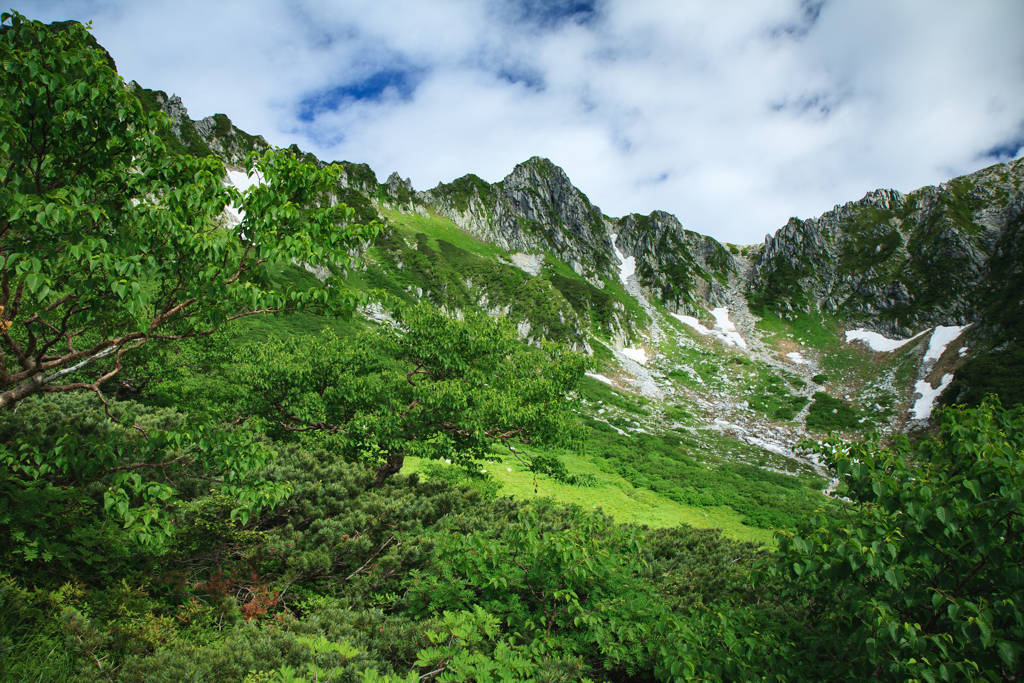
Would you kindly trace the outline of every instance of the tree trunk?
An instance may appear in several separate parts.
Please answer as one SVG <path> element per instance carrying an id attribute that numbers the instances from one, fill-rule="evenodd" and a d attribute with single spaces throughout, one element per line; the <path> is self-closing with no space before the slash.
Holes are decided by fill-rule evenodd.
<path id="1" fill-rule="evenodd" d="M 404 451 L 391 454 L 387 457 L 387 461 L 377 469 L 377 475 L 372 487 L 377 488 L 381 487 L 386 479 L 390 476 L 399 472 L 404 464 L 405 454 Z"/>

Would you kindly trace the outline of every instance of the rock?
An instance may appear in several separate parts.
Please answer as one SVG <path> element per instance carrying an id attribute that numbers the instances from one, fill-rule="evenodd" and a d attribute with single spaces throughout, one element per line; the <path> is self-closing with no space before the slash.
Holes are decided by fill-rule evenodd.
<path id="1" fill-rule="evenodd" d="M 858 201 L 838 206 L 819 217 L 806 220 L 793 218 L 773 236 L 768 237 L 754 265 L 747 292 L 780 311 L 807 310 L 820 306 L 882 334 L 907 336 L 915 330 L 934 325 L 959 325 L 978 317 L 979 294 L 999 235 L 1024 212 L 1024 200 L 1017 188 L 1024 179 L 1024 165 L 1004 163 L 935 187 L 925 187 L 906 196 L 894 190 L 874 190 Z"/>

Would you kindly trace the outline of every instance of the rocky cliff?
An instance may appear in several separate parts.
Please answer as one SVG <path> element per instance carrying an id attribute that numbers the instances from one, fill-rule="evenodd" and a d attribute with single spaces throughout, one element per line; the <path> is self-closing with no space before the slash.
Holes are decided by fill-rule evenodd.
<path id="1" fill-rule="evenodd" d="M 808 310 L 819 305 L 849 320 L 888 333 L 907 337 L 913 330 L 930 325 L 962 325 L 977 319 L 980 313 L 977 294 L 989 271 L 989 263 L 1006 227 L 1020 215 L 1024 163 L 1018 162 L 994 166 L 935 187 L 925 187 L 907 195 L 891 190 L 875 190 L 861 200 L 838 206 L 820 217 L 806 220 L 793 219 L 766 242 L 754 268 L 747 292 L 752 300 L 786 314 L 796 309 Z"/>
<path id="2" fill-rule="evenodd" d="M 637 279 L 648 298 L 660 301 L 672 312 L 698 313 L 701 308 L 725 305 L 727 287 L 735 283 L 741 270 L 737 261 L 724 246 L 712 238 L 684 229 L 675 215 L 656 210 L 648 216 L 631 214 L 615 222 L 618 249 L 625 255 L 635 257 Z"/>
<path id="3" fill-rule="evenodd" d="M 198 156 L 215 155 L 224 160 L 226 164 L 236 166 L 242 163 L 249 152 L 266 150 L 269 146 L 262 136 L 253 136 L 235 127 L 226 115 L 220 113 L 198 120 L 191 119 L 180 97 L 156 90 L 149 90 L 132 81 L 128 85 L 128 89 L 134 92 L 147 112 L 161 111 L 167 114 L 171 121 L 170 135 L 163 138 L 173 152 L 192 154 Z"/>
<path id="4" fill-rule="evenodd" d="M 657 340 L 654 304 L 708 321 L 707 309 L 727 308 L 752 335 L 757 314 L 774 313 L 792 321 L 800 311 L 829 313 L 841 326 L 869 328 L 892 337 L 908 337 L 929 327 L 970 325 L 968 354 L 955 368 L 957 376 L 948 395 L 977 401 L 976 393 L 999 385 L 1001 395 L 1017 395 L 1004 378 L 1024 374 L 1024 349 L 1015 341 L 1024 334 L 1021 304 L 1024 198 L 1024 161 L 1002 164 L 906 194 L 878 189 L 815 218 L 792 219 L 760 247 L 728 245 L 685 229 L 675 216 L 659 211 L 610 219 L 553 162 L 536 156 L 516 166 L 502 181 L 493 184 L 471 174 L 420 193 L 396 172 L 381 183 L 368 165 L 343 161 L 335 200 L 352 206 L 360 223 L 379 219 L 392 228 L 373 248 L 380 259 L 376 282 L 396 295 L 428 299 L 455 312 L 475 308 L 515 318 L 525 340 L 556 339 L 590 350 L 593 334 L 618 349 L 647 337 Z M 131 84 L 146 109 L 167 112 L 172 124 L 166 139 L 172 153 L 216 154 L 236 166 L 248 151 L 267 147 L 265 140 L 239 130 L 222 114 L 193 121 L 179 98 Z M 416 214 L 425 221 L 449 220 L 463 232 L 499 248 L 505 256 L 485 257 L 443 239 L 425 239 L 411 222 L 401 227 L 402 217 Z M 619 287 L 620 276 L 633 272 L 628 287 Z M 325 163 L 306 153 L 311 163 Z"/>
<path id="5" fill-rule="evenodd" d="M 501 182 L 491 185 L 474 175 L 469 175 L 420 194 L 420 200 L 430 205 L 461 228 L 483 240 L 493 243 L 510 252 L 534 252 L 549 250 L 571 266 L 575 272 L 596 284 L 601 277 L 612 277 L 617 264 L 607 224 L 601 212 L 569 179 L 563 170 L 546 159 L 534 157 L 516 166 Z"/>

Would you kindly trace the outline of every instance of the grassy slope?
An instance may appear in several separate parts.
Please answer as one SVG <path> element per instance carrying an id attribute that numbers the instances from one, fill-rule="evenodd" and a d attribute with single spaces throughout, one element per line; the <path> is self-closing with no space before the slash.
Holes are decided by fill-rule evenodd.
<path id="1" fill-rule="evenodd" d="M 572 473 L 592 474 L 598 484 L 588 487 L 572 486 L 558 482 L 544 475 L 536 475 L 526 470 L 514 457 L 495 455 L 489 475 L 501 486 L 499 495 L 523 499 L 549 497 L 559 502 L 577 504 L 584 508 L 599 508 L 619 523 L 636 523 L 656 528 L 676 526 L 680 523 L 702 528 L 721 528 L 726 536 L 739 540 L 756 542 L 774 546 L 773 531 L 744 525 L 741 515 L 727 506 L 696 507 L 675 502 L 649 490 L 635 487 L 596 458 L 562 453 L 560 457 Z M 417 458 L 407 458 L 402 473 L 423 472 L 428 463 Z"/>
<path id="2" fill-rule="evenodd" d="M 501 495 L 523 497 L 546 496 L 587 507 L 600 507 L 620 521 L 659 527 L 685 523 L 700 527 L 720 527 L 732 538 L 771 544 L 774 527 L 787 526 L 827 502 L 817 493 L 823 483 L 795 461 L 775 455 L 710 430 L 685 430 L 678 434 L 657 436 L 666 426 L 661 420 L 686 424 L 691 416 L 685 403 L 657 406 L 628 392 L 616 391 L 587 377 L 583 385 L 584 419 L 595 431 L 585 455 L 558 453 L 571 472 L 593 475 L 598 485 L 590 487 L 568 486 L 543 475 L 536 478 L 506 454 L 493 479 L 501 485 Z M 435 267 L 449 268 L 439 256 L 453 246 L 469 255 L 459 259 L 484 259 L 505 270 L 496 260 L 505 253 L 463 232 L 445 218 L 385 210 L 381 213 L 396 229 L 398 238 L 407 243 L 421 243 L 420 251 L 406 254 L 406 268 L 391 274 L 374 247 L 368 252 L 368 270 L 350 275 L 348 285 L 361 289 L 385 286 L 401 299 L 415 299 L 404 288 L 419 283 L 407 260 L 417 253 L 432 257 Z M 784 407 L 785 419 L 794 408 L 787 405 L 789 379 L 753 364 L 740 352 L 722 350 L 719 345 L 693 335 L 682 324 L 678 328 L 700 344 L 695 348 L 669 346 L 661 350 L 697 369 L 707 386 L 721 386 L 723 376 L 750 375 L 764 401 L 755 407 L 774 414 Z M 367 324 L 357 319 L 349 323 L 310 316 L 245 320 L 245 340 L 315 333 L 328 326 L 345 336 Z M 617 283 L 609 283 L 604 291 L 626 305 L 626 316 L 646 321 L 646 315 Z M 591 286 L 548 253 L 542 279 L 556 275 Z M 291 265 L 272 274 L 281 284 L 312 279 L 312 274 Z M 406 472 L 421 471 L 423 464 L 410 459 Z M 696 384 L 679 376 L 680 384 Z M 593 419 L 600 408 L 604 414 Z"/>
<path id="3" fill-rule="evenodd" d="M 571 472 L 594 475 L 599 485 L 592 487 L 568 486 L 543 475 L 535 478 L 510 456 L 495 470 L 494 479 L 502 485 L 501 494 L 521 497 L 546 496 L 587 507 L 599 506 L 618 520 L 657 527 L 685 523 L 703 527 L 720 527 L 732 538 L 771 543 L 773 505 L 795 504 L 794 497 L 826 503 L 817 491 L 822 485 L 811 472 L 798 467 L 796 463 L 706 429 L 676 436 L 676 446 L 664 445 L 653 436 L 642 449 L 632 437 L 614 433 L 614 428 L 630 431 L 657 424 L 661 412 L 666 419 L 685 422 L 689 416 L 685 406 L 651 406 L 645 398 L 612 389 L 588 377 L 583 384 L 583 398 L 591 407 L 584 411 L 584 420 L 596 429 L 586 455 L 558 453 Z M 409 242 L 418 234 L 427 235 L 426 245 L 435 250 L 442 240 L 488 260 L 505 256 L 501 250 L 467 235 L 446 219 L 384 210 L 383 214 Z M 722 365 L 750 364 L 740 352 L 721 354 L 718 349 L 686 349 L 662 349 L 694 364 L 707 382 L 716 383 Z M 605 291 L 624 304 L 633 319 L 646 321 L 646 315 L 616 282 L 607 284 Z M 548 253 L 541 278 L 555 275 L 585 282 L 563 263 Z M 765 407 L 775 412 L 783 405 L 788 392 L 774 386 L 786 383 L 781 377 L 765 377 L 766 395 L 779 394 L 779 398 L 768 401 Z M 411 459 L 406 465 L 407 471 L 423 471 L 423 464 Z M 603 407 L 601 424 L 587 416 Z M 772 468 L 777 472 L 759 472 L 750 465 Z M 743 368 L 764 375 L 763 368 Z M 778 471 L 787 471 L 796 476 L 780 475 Z"/>

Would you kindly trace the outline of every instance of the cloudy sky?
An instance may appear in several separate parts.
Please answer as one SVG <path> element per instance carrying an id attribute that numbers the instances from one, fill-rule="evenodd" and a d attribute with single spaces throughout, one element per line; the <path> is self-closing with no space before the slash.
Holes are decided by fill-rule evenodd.
<path id="1" fill-rule="evenodd" d="M 382 181 L 395 170 L 421 190 L 472 172 L 494 183 L 531 155 L 549 157 L 609 216 L 660 209 L 676 214 L 686 227 L 728 242 L 758 243 L 794 216 L 811 217 L 881 186 L 908 191 L 1024 154 L 1024 0 L 429 0 L 30 0 L 18 10 L 41 21 L 71 18 L 93 22 L 95 36 L 113 54 L 123 78 L 180 95 L 193 119 L 224 111 L 240 128 L 282 146 L 294 143 L 326 160 L 343 159 L 368 163 Z"/>

